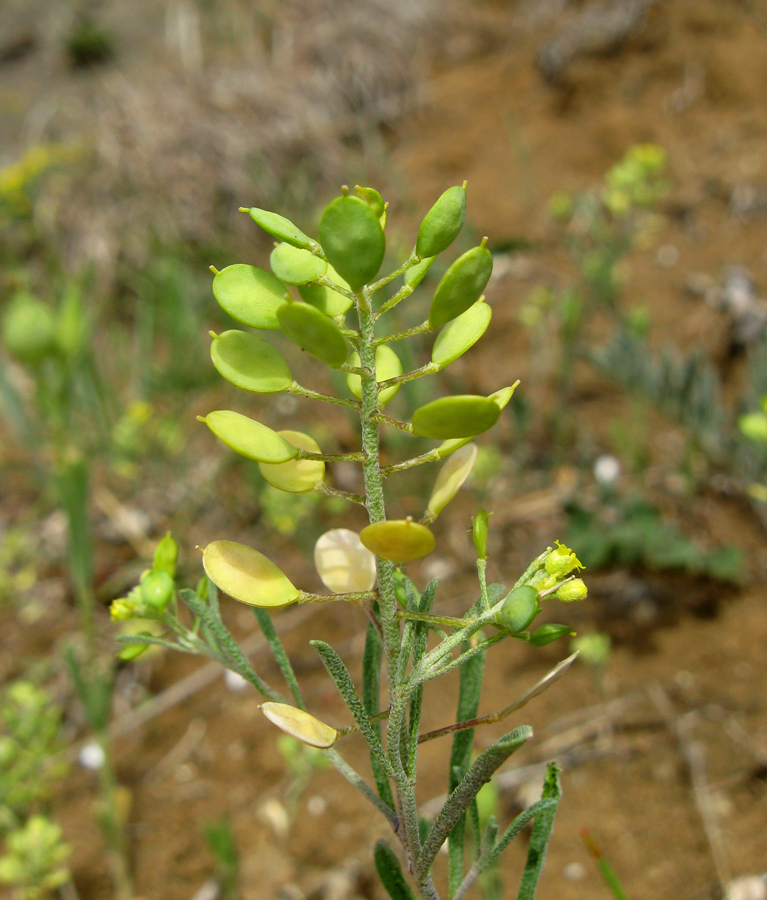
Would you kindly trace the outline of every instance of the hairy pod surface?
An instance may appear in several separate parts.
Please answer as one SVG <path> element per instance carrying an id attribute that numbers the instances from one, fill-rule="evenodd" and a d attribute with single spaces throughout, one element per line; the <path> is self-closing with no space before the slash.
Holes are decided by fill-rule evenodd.
<path id="1" fill-rule="evenodd" d="M 248 212 L 252 220 L 265 231 L 274 237 L 295 247 L 308 250 L 312 248 L 313 241 L 288 219 L 276 213 L 258 208 L 250 208 Z"/>
<path id="2" fill-rule="evenodd" d="M 268 701 L 260 705 L 261 710 L 268 719 L 284 732 L 309 746 L 322 749 L 331 748 L 340 735 L 338 731 L 305 711 L 287 704 L 272 701 Z"/>
<path id="3" fill-rule="evenodd" d="M 235 411 L 227 410 L 220 410 L 209 413 L 201 419 L 218 438 L 228 447 L 241 455 L 259 462 L 274 463 L 283 463 L 293 459 L 298 455 L 298 449 L 268 427 Z"/>
<path id="4" fill-rule="evenodd" d="M 343 315 L 348 311 L 352 304 L 351 298 L 339 293 L 326 285 L 314 283 L 299 286 L 298 290 L 301 297 L 304 301 L 317 308 L 326 315 L 332 318 Z M 349 290 L 350 286 L 335 270 L 332 266 L 328 265 L 326 276 L 341 287 Z"/>
<path id="5" fill-rule="evenodd" d="M 429 321 L 433 328 L 437 328 L 456 318 L 468 309 L 478 300 L 489 280 L 493 266 L 493 259 L 489 250 L 482 245 L 468 251 L 461 256 L 448 268 L 437 287 L 431 303 Z"/>
<path id="6" fill-rule="evenodd" d="M 286 391 L 292 385 L 292 376 L 286 361 L 276 348 L 264 339 L 257 335 L 236 330 L 229 330 L 213 338 L 210 351 L 214 366 L 221 376 L 239 388 L 252 392 L 268 394 Z"/>
<path id="7" fill-rule="evenodd" d="M 303 493 L 311 491 L 323 480 L 325 472 L 325 464 L 322 460 L 294 459 L 283 463 L 274 464 L 259 462 L 259 469 L 265 480 L 274 487 L 289 493 Z M 277 435 L 298 449 L 318 454 L 322 451 L 316 441 L 308 435 L 296 431 L 285 430 L 277 432 Z"/>
<path id="8" fill-rule="evenodd" d="M 376 582 L 376 564 L 374 555 L 362 543 L 358 534 L 348 529 L 341 528 L 328 531 L 319 538 L 314 548 L 314 559 L 316 568 L 324 585 L 333 593 L 340 593 L 372 590 Z"/>
<path id="9" fill-rule="evenodd" d="M 388 520 L 372 524 L 363 529 L 360 535 L 360 540 L 365 547 L 380 558 L 399 564 L 425 557 L 433 551 L 435 544 L 434 534 L 425 526 L 407 519 L 405 520 Z"/>
<path id="10" fill-rule="evenodd" d="M 385 237 L 377 216 L 365 200 L 348 195 L 337 198 L 328 205 L 323 214 L 319 229 L 320 242 L 329 262 L 349 284 L 356 292 L 374 279 L 382 264 L 385 251 Z"/>
<path id="11" fill-rule="evenodd" d="M 274 274 L 280 281 L 293 285 L 304 285 L 315 281 L 326 272 L 328 265 L 326 261 L 304 249 L 296 247 L 286 242 L 281 242 L 272 250 L 270 257 L 270 265 Z"/>
<path id="12" fill-rule="evenodd" d="M 419 228 L 416 245 L 416 253 L 420 258 L 434 257 L 446 249 L 456 238 L 464 223 L 466 211 L 466 192 L 462 186 L 454 186 L 444 192 L 425 216 Z"/>
<path id="13" fill-rule="evenodd" d="M 273 274 L 253 266 L 242 264 L 235 264 L 224 269 L 216 274 L 213 281 L 213 293 L 220 306 L 234 319 L 251 327 L 262 330 L 278 330 L 277 309 L 284 304 L 288 297 L 286 288 Z"/>
<path id="14" fill-rule="evenodd" d="M 347 360 L 349 349 L 345 338 L 336 324 L 317 308 L 306 303 L 296 303 L 290 302 L 278 310 L 278 319 L 281 329 L 286 336 L 304 350 L 333 368 L 340 368 Z"/>
<path id="15" fill-rule="evenodd" d="M 496 624 L 512 632 L 521 632 L 530 625 L 540 610 L 538 591 L 530 585 L 523 585 L 512 590 L 505 598 L 501 609 L 496 617 Z"/>
<path id="16" fill-rule="evenodd" d="M 412 418 L 413 433 L 419 436 L 440 440 L 460 438 L 471 438 L 491 428 L 497 421 L 500 415 L 501 409 L 492 399 L 476 395 L 457 395 L 438 399 L 427 404 L 415 411 Z"/>
<path id="17" fill-rule="evenodd" d="M 210 579 L 219 589 L 233 598 L 248 605 L 262 607 L 279 607 L 288 605 L 299 600 L 300 593 L 283 572 L 263 554 L 248 546 L 231 541 L 215 541 L 207 545 L 203 553 L 203 568 Z"/>
<path id="18" fill-rule="evenodd" d="M 402 364 L 395 351 L 387 345 L 381 345 L 376 350 L 376 376 L 379 383 L 402 374 L 403 370 Z M 349 372 L 346 376 L 346 381 L 350 391 L 357 399 L 362 400 L 361 377 Z M 397 393 L 401 385 L 397 384 L 380 391 L 378 399 L 380 407 L 386 405 Z M 354 352 L 348 360 L 349 366 L 360 367 L 360 359 L 359 354 Z"/>
<path id="19" fill-rule="evenodd" d="M 448 323 L 437 336 L 432 351 L 432 361 L 443 368 L 450 364 L 465 353 L 483 336 L 489 325 L 492 317 L 492 310 L 482 297 L 462 314 Z"/>

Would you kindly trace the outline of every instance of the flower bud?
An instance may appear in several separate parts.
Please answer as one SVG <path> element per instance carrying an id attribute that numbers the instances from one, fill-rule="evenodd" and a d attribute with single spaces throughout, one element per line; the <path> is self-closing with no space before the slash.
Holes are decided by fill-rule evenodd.
<path id="1" fill-rule="evenodd" d="M 483 560 L 487 558 L 488 522 L 488 514 L 485 509 L 480 509 L 475 516 L 473 520 L 472 535 L 478 558 Z"/>
<path id="2" fill-rule="evenodd" d="M 547 573 L 554 576 L 558 579 L 564 578 L 574 569 L 584 568 L 573 551 L 569 548 L 557 541 L 557 546 L 545 559 L 544 566 Z"/>
<path id="3" fill-rule="evenodd" d="M 538 614 L 540 608 L 537 591 L 529 585 L 523 585 L 512 590 L 505 599 L 502 607 L 495 620 L 498 625 L 512 632 L 520 632 L 527 628 Z"/>
<path id="4" fill-rule="evenodd" d="M 588 593 L 587 587 L 583 580 L 576 578 L 561 585 L 554 595 L 563 602 L 573 602 L 580 601 L 586 598 Z"/>
<path id="5" fill-rule="evenodd" d="M 135 617 L 136 613 L 136 605 L 128 598 L 120 598 L 113 601 L 110 607 L 110 616 L 113 621 L 127 621 Z"/>
<path id="6" fill-rule="evenodd" d="M 155 550 L 153 560 L 153 570 L 167 573 L 171 578 L 175 578 L 178 553 L 178 545 L 168 531 L 158 544 Z"/>
<path id="7" fill-rule="evenodd" d="M 141 582 L 141 593 L 144 603 L 151 609 L 157 612 L 163 612 L 171 601 L 175 587 L 173 579 L 166 571 L 159 571 L 153 570 L 146 575 Z"/>
<path id="8" fill-rule="evenodd" d="M 539 647 L 544 646 L 556 640 L 565 636 L 574 634 L 572 627 L 565 625 L 552 623 L 548 623 L 539 627 L 530 635 L 529 642 L 531 645 Z"/>

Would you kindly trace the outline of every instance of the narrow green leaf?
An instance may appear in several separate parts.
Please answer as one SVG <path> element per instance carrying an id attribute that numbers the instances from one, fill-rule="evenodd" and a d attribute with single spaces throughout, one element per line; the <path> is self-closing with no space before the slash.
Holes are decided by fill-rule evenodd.
<path id="1" fill-rule="evenodd" d="M 376 755 L 384 770 L 389 777 L 395 777 L 391 764 L 387 758 L 375 726 L 370 722 L 364 707 L 357 694 L 346 666 L 333 648 L 323 641 L 313 640 L 311 644 L 318 652 L 328 672 L 335 682 L 343 699 L 371 749 Z"/>
<path id="2" fill-rule="evenodd" d="M 299 708 L 305 711 L 306 707 L 301 695 L 299 686 L 292 666 L 288 656 L 278 636 L 270 615 L 265 609 L 253 607 L 253 611 L 256 618 L 278 666 Z"/>
<path id="3" fill-rule="evenodd" d="M 391 900 L 416 900 L 415 895 L 405 879 L 397 856 L 387 843 L 381 839 L 376 842 L 374 853 L 375 866 L 382 883 Z"/>
<path id="4" fill-rule="evenodd" d="M 534 900 L 537 886 L 543 867 L 548 844 L 552 833 L 556 811 L 561 797 L 561 788 L 559 778 L 560 767 L 553 763 L 548 766 L 542 793 L 542 801 L 553 800 L 555 804 L 537 814 L 531 837 L 526 865 L 523 874 L 518 895 L 518 900 Z"/>
<path id="5" fill-rule="evenodd" d="M 72 581 L 80 603 L 87 602 L 92 592 L 93 570 L 92 543 L 92 533 L 89 506 L 90 489 L 88 464 L 83 458 L 79 457 L 71 461 L 65 461 L 56 473 L 56 482 L 61 502 L 67 518 L 69 547 L 68 564 Z"/>
<path id="6" fill-rule="evenodd" d="M 423 879 L 430 868 L 437 853 L 482 786 L 504 762 L 532 736 L 532 729 L 528 726 L 522 726 L 507 734 L 480 755 L 471 766 L 457 788 L 451 793 L 442 809 L 434 821 L 417 861 L 415 875 L 418 880 Z"/>
<path id="7" fill-rule="evenodd" d="M 377 629 L 371 621 L 368 625 L 363 656 L 363 703 L 367 716 L 371 717 L 379 712 L 380 673 L 382 660 L 382 639 Z M 394 801 L 389 781 L 375 753 L 371 749 L 370 754 L 372 770 L 379 796 L 394 811 Z M 376 722 L 375 727 L 380 741 L 380 727 Z M 378 615 L 378 603 L 374 607 L 374 612 Z"/>
<path id="8" fill-rule="evenodd" d="M 417 686 L 411 695 L 409 709 L 409 738 L 408 769 L 411 778 L 415 779 L 417 764 L 418 732 L 419 732 L 423 695 L 423 684 Z M 428 639 L 429 627 L 426 622 L 416 622 L 415 627 L 412 655 L 414 667 L 419 663 L 425 651 Z M 439 583 L 439 579 L 432 579 L 421 594 L 417 612 L 429 615 L 431 610 Z"/>

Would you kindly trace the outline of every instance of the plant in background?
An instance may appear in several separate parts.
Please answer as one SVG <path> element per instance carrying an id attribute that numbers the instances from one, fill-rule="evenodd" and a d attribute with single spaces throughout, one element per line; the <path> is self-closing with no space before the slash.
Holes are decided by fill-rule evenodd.
<path id="1" fill-rule="evenodd" d="M 208 846 L 215 859 L 218 883 L 220 888 L 220 896 L 225 900 L 235 900 L 239 895 L 240 863 L 239 854 L 230 822 L 227 818 L 223 818 L 218 821 L 206 824 L 203 828 L 203 835 Z"/>
<path id="2" fill-rule="evenodd" d="M 72 850 L 63 840 L 61 828 L 42 815 L 34 815 L 25 824 L 7 835 L 5 852 L 0 858 L 0 882 L 12 888 L 14 900 L 41 900 L 70 882 L 71 876 L 66 862 Z"/>
<path id="3" fill-rule="evenodd" d="M 741 433 L 749 440 L 762 445 L 767 445 L 767 395 L 761 398 L 762 409 L 758 412 L 747 413 L 740 417 L 738 424 Z M 750 485 L 749 492 L 756 501 L 762 503 L 767 503 L 767 485 L 755 483 Z"/>
<path id="4" fill-rule="evenodd" d="M 319 749 L 388 822 L 405 858 L 405 872 L 389 842 L 377 842 L 375 865 L 391 899 L 439 898 L 432 869 L 441 846 L 448 841 L 448 897 L 460 900 L 527 823 L 535 821 L 518 897 L 529 900 L 535 892 L 560 795 L 557 766 L 549 766 L 541 799 L 501 830 L 493 816 L 481 829 L 476 797 L 498 768 L 533 735 L 527 725 L 515 728 L 471 760 L 474 728 L 506 718 L 555 681 L 575 658 L 571 656 L 504 710 L 477 716 L 487 650 L 507 638 L 541 646 L 573 633 L 569 625 L 534 624 L 545 600 L 574 602 L 587 596 L 576 554 L 559 544 L 540 553 L 509 589 L 486 582 L 488 515 L 481 510 L 474 519 L 473 538 L 477 554 L 478 598 L 460 617 L 440 615 L 434 608 L 438 586 L 436 578 L 421 590 L 405 573 L 405 565 L 432 553 L 436 539 L 429 526 L 460 490 L 478 453 L 471 439 L 494 426 L 517 384 L 487 395 L 444 396 L 418 407 L 407 422 L 383 411 L 404 384 L 439 372 L 467 351 L 483 336 L 493 313 L 481 294 L 492 271 L 492 257 L 484 242 L 459 256 L 448 268 L 433 293 L 425 320 L 403 332 L 383 333 L 385 315 L 412 295 L 436 256 L 448 248 L 464 224 L 465 185 L 447 189 L 422 221 L 412 254 L 385 276 L 377 277 L 385 256 L 386 205 L 374 188 L 345 189 L 323 212 L 317 242 L 280 215 L 255 208 L 245 211 L 277 241 L 270 258 L 271 272 L 240 263 L 215 272 L 212 291 L 223 310 L 255 332 L 235 329 L 212 335 L 211 357 L 220 375 L 250 394 L 290 393 L 346 409 L 360 421 L 361 449 L 337 454 L 324 452 L 309 434 L 276 430 L 240 412 L 217 409 L 201 419 L 216 437 L 236 452 L 257 462 L 266 481 L 283 492 L 328 494 L 365 507 L 370 523 L 359 533 L 335 528 L 317 541 L 314 560 L 328 594 L 300 589 L 262 551 L 225 539 L 213 540 L 203 550 L 205 577 L 195 590 L 176 588 L 173 572 L 163 566 L 163 554 L 175 555 L 175 544 L 166 537 L 140 585 L 111 606 L 114 619 L 151 618 L 165 627 L 163 635 L 122 635 L 128 653 L 156 644 L 211 657 L 244 677 L 266 698 L 262 712 L 288 735 Z M 349 710 L 351 722 L 336 728 L 307 711 L 294 671 L 276 633 L 270 613 L 293 603 L 344 602 L 359 610 L 367 625 L 360 695 L 344 662 L 324 640 L 311 641 Z M 221 618 L 218 589 L 252 608 L 292 696 L 290 702 L 254 671 Z M 448 800 L 432 822 L 419 821 L 416 792 L 419 750 L 423 742 L 452 735 Z M 406 469 L 442 461 L 422 520 L 387 517 L 384 485 Z M 350 397 L 328 394 L 296 383 L 286 359 L 262 333 L 277 330 L 324 365 L 345 374 Z M 419 728 L 424 691 L 430 682 L 456 669 L 461 671 L 456 721 L 426 733 Z M 380 428 L 439 443 L 399 462 L 381 459 Z M 374 788 L 342 758 L 336 746 L 350 732 L 360 732 L 369 746 Z M 437 332 L 428 363 L 405 373 L 395 345 L 412 337 Z M 358 463 L 363 471 L 364 493 L 355 494 L 327 484 L 328 466 L 337 461 Z M 379 705 L 382 682 L 387 700 Z"/>
<path id="5" fill-rule="evenodd" d="M 112 690 L 113 660 L 98 652 L 93 581 L 93 538 L 90 517 L 90 458 L 94 449 L 103 445 L 109 422 L 105 389 L 97 371 L 90 344 L 90 324 L 78 289 L 71 285 L 55 308 L 24 291 L 13 296 L 3 313 L 1 335 L 5 351 L 24 370 L 34 388 L 34 404 L 27 403 L 6 374 L 4 361 L 0 360 L 0 399 L 3 413 L 32 454 L 43 487 L 52 485 L 68 522 L 67 566 L 80 622 L 80 644 L 66 648 L 65 659 L 88 724 L 100 748 L 101 824 L 111 851 L 113 877 L 119 899 L 127 900 L 131 893 L 125 837 L 108 735 Z"/>

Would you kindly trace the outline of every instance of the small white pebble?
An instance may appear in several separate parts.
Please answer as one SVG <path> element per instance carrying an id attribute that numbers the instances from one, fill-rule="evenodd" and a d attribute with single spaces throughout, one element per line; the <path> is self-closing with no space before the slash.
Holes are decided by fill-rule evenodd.
<path id="1" fill-rule="evenodd" d="M 321 795 L 314 795 L 307 800 L 307 811 L 309 815 L 316 818 L 324 814 L 327 808 L 327 802 Z"/>
<path id="2" fill-rule="evenodd" d="M 660 266 L 664 268 L 670 268 L 676 265 L 679 260 L 680 254 L 678 248 L 672 244 L 667 244 L 659 247 L 657 254 L 657 261 Z"/>
<path id="3" fill-rule="evenodd" d="M 217 900 L 221 895 L 221 891 L 220 886 L 215 879 L 208 879 L 193 896 L 191 900 Z"/>
<path id="4" fill-rule="evenodd" d="M 248 686 L 248 682 L 244 677 L 237 673 L 230 670 L 226 669 L 224 673 L 224 679 L 226 687 L 232 692 L 237 693 L 243 691 Z"/>
<path id="5" fill-rule="evenodd" d="M 767 900 L 767 875 L 759 876 L 746 876 L 733 880 L 727 885 L 725 895 L 725 900 Z"/>
<path id="6" fill-rule="evenodd" d="M 567 881 L 576 882 L 583 880 L 586 875 L 586 868 L 584 864 L 578 861 L 574 861 L 566 865 L 563 870 L 563 876 Z"/>
<path id="7" fill-rule="evenodd" d="M 82 747 L 78 756 L 78 761 L 83 768 L 93 771 L 97 771 L 101 769 L 105 762 L 105 754 L 102 748 L 98 743 L 91 742 Z"/>
<path id="8" fill-rule="evenodd" d="M 595 480 L 599 483 L 607 486 L 611 485 L 617 480 L 620 475 L 621 469 L 620 461 L 613 454 L 603 454 L 598 457 L 594 463 L 593 472 Z"/>

